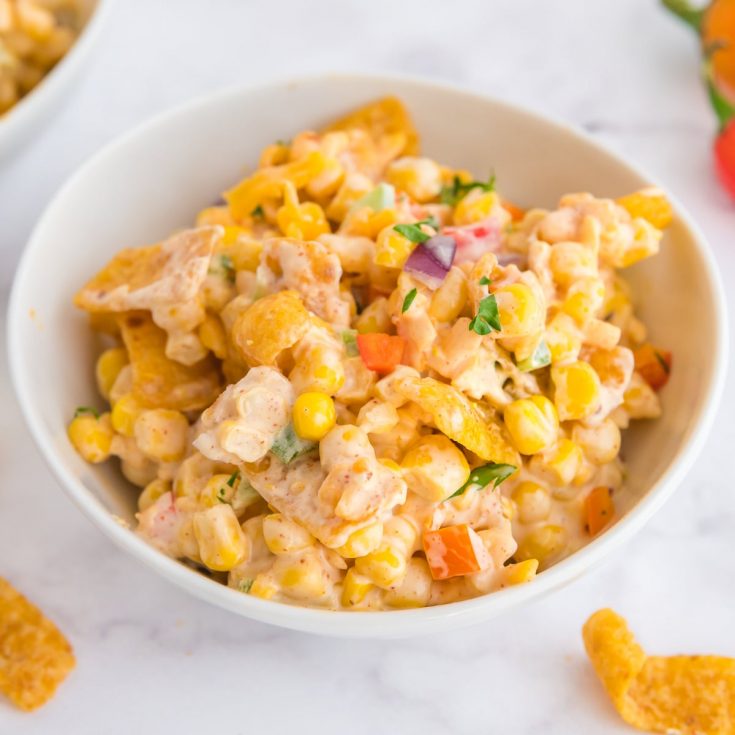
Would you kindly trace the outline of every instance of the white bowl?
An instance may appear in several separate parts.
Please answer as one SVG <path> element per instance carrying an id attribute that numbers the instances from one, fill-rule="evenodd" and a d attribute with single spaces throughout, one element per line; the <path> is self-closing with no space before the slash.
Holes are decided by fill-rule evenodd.
<path id="1" fill-rule="evenodd" d="M 98 37 L 112 0 L 78 0 L 82 25 L 80 33 L 72 46 L 65 55 L 29 94 L 25 96 L 4 115 L 0 117 L 0 159 L 7 154 L 13 153 L 36 132 L 41 125 L 52 120 L 57 108 L 61 106 L 74 80 L 78 78 Z"/>
<path id="2" fill-rule="evenodd" d="M 535 581 L 475 599 L 426 609 L 368 613 L 323 611 L 267 602 L 222 586 L 154 550 L 118 521 L 132 521 L 137 492 L 123 480 L 115 463 L 94 467 L 83 462 L 68 443 L 64 429 L 76 406 L 95 401 L 93 370 L 96 344 L 85 317 L 71 306 L 72 293 L 122 247 L 153 242 L 191 222 L 196 212 L 255 165 L 260 149 L 274 140 L 323 123 L 366 101 L 390 93 L 402 97 L 414 115 L 428 155 L 485 176 L 493 168 L 505 195 L 522 205 L 554 206 L 561 193 L 585 190 L 615 197 L 651 183 L 650 178 L 577 131 L 501 102 L 436 84 L 403 78 L 331 75 L 219 93 L 156 118 L 104 149 L 76 173 L 54 199 L 37 225 L 16 275 L 9 311 L 8 347 L 15 390 L 37 444 L 71 499 L 115 542 L 166 578 L 207 601 L 250 618 L 290 628 L 329 635 L 363 637 L 399 637 L 442 630 L 485 620 L 568 583 L 605 558 L 643 526 L 680 482 L 701 449 L 714 415 L 724 379 L 727 339 L 724 298 L 712 256 L 701 233 L 675 201 L 676 218 L 659 256 L 634 267 L 629 274 L 653 340 L 674 352 L 673 378 L 663 392 L 664 418 L 640 424 L 627 433 L 624 448 L 629 470 L 628 486 L 616 499 L 621 516 L 608 530 L 584 548 L 538 576 Z"/>

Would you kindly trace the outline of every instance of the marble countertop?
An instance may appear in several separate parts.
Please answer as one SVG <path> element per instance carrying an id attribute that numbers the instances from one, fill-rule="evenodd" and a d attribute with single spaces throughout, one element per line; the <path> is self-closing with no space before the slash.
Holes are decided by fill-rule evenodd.
<path id="1" fill-rule="evenodd" d="M 49 473 L 25 428 L 11 391 L 4 359 L 0 380 L 0 570 L 55 619 L 74 643 L 79 665 L 52 702 L 32 715 L 20 714 L 0 700 L 0 734 L 41 733 L 219 732 L 224 733 L 486 733 L 629 733 L 604 696 L 583 654 L 579 628 L 592 610 L 609 605 L 626 615 L 646 648 L 659 653 L 712 652 L 735 655 L 732 578 L 735 568 L 735 504 L 727 470 L 735 437 L 735 386 L 729 381 L 711 440 L 680 490 L 647 527 L 602 568 L 536 604 L 477 627 L 406 641 L 376 642 L 321 639 L 250 622 L 204 604 L 168 584 L 117 549 L 72 506 Z M 312 71 L 357 70 L 406 72 L 443 80 L 511 100 L 578 125 L 648 169 L 684 202 L 711 240 L 726 284 L 735 282 L 735 205 L 716 187 L 709 152 L 714 123 L 698 78 L 695 40 L 651 0 L 458 0 L 452 3 L 429 0 L 313 0 L 309 3 L 226 0 L 168 0 L 126 0 L 115 5 L 90 69 L 59 115 L 28 148 L 0 166 L 0 281 L 5 303 L 14 267 L 35 220 L 60 184 L 90 154 L 129 127 L 166 108 L 223 86 Z"/>

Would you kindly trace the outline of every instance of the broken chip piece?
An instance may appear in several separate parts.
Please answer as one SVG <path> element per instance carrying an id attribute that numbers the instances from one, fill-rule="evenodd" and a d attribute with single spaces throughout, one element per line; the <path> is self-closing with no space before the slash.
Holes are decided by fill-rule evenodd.
<path id="1" fill-rule="evenodd" d="M 29 711 L 40 707 L 53 696 L 58 686 L 75 666 L 75 660 L 72 647 L 53 622 L 46 618 L 40 610 L 17 591 L 5 580 L 0 577 L 0 690 L 19 708 Z"/>
<path id="2" fill-rule="evenodd" d="M 666 657 L 648 656 L 637 643 L 623 618 L 610 609 L 602 609 L 593 614 L 583 626 L 583 637 L 586 650 L 597 674 L 621 717 L 629 724 L 641 730 L 664 733 L 674 732 L 683 735 L 732 735 L 735 721 L 735 659 L 717 656 L 683 655 Z"/>

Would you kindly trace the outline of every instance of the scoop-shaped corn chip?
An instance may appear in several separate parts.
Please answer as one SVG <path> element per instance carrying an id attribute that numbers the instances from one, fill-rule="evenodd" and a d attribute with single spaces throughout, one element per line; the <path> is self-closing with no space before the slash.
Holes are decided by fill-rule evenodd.
<path id="1" fill-rule="evenodd" d="M 70 644 L 59 630 L 41 611 L 18 592 L 5 580 L 0 577 L 0 690 L 6 695 L 21 709 L 32 710 L 42 705 L 53 696 L 57 687 L 75 666 L 75 658 Z"/>
<path id="2" fill-rule="evenodd" d="M 271 166 L 257 170 L 253 175 L 239 182 L 236 186 L 224 193 L 224 198 L 228 203 L 232 215 L 239 220 L 251 216 L 252 212 L 268 198 L 278 197 L 282 195 L 283 181 L 290 181 L 296 189 L 302 188 L 323 171 L 327 164 L 327 160 L 321 152 L 314 151 L 300 159 L 276 166 Z"/>
<path id="3" fill-rule="evenodd" d="M 327 126 L 323 131 L 359 129 L 365 130 L 373 139 L 379 147 L 396 146 L 396 156 L 405 155 L 416 155 L 419 151 L 419 135 L 407 110 L 403 104 L 398 98 L 390 96 L 375 101 L 357 109 Z"/>
<path id="4" fill-rule="evenodd" d="M 520 457 L 510 444 L 500 424 L 490 417 L 484 417 L 478 407 L 455 388 L 432 378 L 417 378 L 409 377 L 399 383 L 397 389 L 404 396 L 417 404 L 431 415 L 438 429 L 448 437 L 473 452 L 484 460 L 520 466 Z"/>
<path id="5" fill-rule="evenodd" d="M 184 365 L 168 358 L 165 353 L 167 334 L 157 326 L 146 312 L 133 312 L 120 318 L 120 326 L 123 339 L 132 366 L 133 386 L 132 392 L 139 401 L 147 406 L 173 409 L 183 411 L 203 409 L 213 402 L 221 390 L 221 378 L 216 361 L 211 355 L 192 365 Z"/>
<path id="6" fill-rule="evenodd" d="M 616 708 L 624 720 L 639 729 L 662 733 L 675 732 L 685 735 L 731 735 L 735 730 L 735 659 L 715 656 L 692 656 L 648 657 L 636 642 L 624 619 L 609 609 L 602 609 L 593 614 L 583 627 L 583 637 L 586 649 L 597 674 Z"/>
<path id="7" fill-rule="evenodd" d="M 140 309 L 150 309 L 157 305 L 190 301 L 195 297 L 206 276 L 212 252 L 222 236 L 223 228 L 216 226 L 207 226 L 180 232 L 162 243 L 151 246 L 123 249 L 91 280 L 75 295 L 74 302 L 76 306 L 90 312 L 116 312 Z"/>
<path id="8" fill-rule="evenodd" d="M 310 317 L 299 296 L 295 291 L 287 290 L 268 295 L 256 301 L 238 317 L 232 329 L 232 340 L 241 358 L 248 364 L 252 366 L 264 365 L 273 366 L 282 351 L 293 346 L 306 332 L 309 326 Z"/>

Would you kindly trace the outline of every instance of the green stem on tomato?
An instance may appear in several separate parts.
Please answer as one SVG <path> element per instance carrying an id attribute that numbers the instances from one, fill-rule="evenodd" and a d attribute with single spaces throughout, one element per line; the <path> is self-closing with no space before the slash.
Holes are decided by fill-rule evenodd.
<path id="1" fill-rule="evenodd" d="M 700 8 L 693 7 L 688 0 L 662 0 L 663 5 L 688 25 L 698 32 L 701 30 L 702 23 L 707 10 L 707 6 Z"/>

